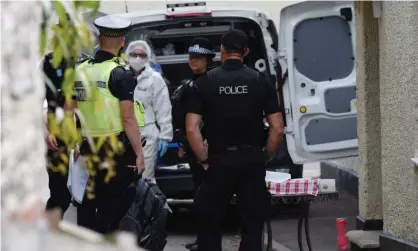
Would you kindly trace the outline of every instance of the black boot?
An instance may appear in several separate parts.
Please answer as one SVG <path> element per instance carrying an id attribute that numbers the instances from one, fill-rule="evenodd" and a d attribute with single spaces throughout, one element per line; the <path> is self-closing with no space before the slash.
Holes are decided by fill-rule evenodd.
<path id="1" fill-rule="evenodd" d="M 192 243 L 186 244 L 185 247 L 190 250 L 193 251 L 193 250 L 197 250 L 197 239 Z"/>

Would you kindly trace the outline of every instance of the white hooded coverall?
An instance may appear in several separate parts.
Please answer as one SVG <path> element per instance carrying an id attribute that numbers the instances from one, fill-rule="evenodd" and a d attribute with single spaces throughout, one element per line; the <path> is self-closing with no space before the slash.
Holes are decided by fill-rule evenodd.
<path id="1" fill-rule="evenodd" d="M 137 46 L 141 46 L 146 50 L 148 57 L 148 63 L 146 64 L 144 69 L 137 78 L 137 84 L 134 93 L 134 100 L 138 100 L 142 102 L 145 112 L 145 126 L 140 129 L 142 134 L 147 140 L 146 146 L 143 149 L 145 161 L 145 169 L 142 176 L 144 178 L 150 179 L 155 182 L 155 168 L 158 156 L 158 149 L 157 149 L 159 140 L 171 141 L 173 137 L 172 119 L 171 110 L 171 103 L 167 86 L 161 75 L 152 69 L 149 63 L 151 54 L 151 49 L 145 41 L 139 40 L 129 44 L 125 54 L 129 64 L 129 54 L 132 49 Z"/>

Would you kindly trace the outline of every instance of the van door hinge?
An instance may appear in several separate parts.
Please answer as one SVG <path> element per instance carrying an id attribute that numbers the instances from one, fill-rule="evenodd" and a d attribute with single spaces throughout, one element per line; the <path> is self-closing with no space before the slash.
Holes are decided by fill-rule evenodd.
<path id="1" fill-rule="evenodd" d="M 374 0 L 372 4 L 373 10 L 373 14 L 375 18 L 381 18 L 382 16 L 382 3 L 383 2 Z"/>
<path id="2" fill-rule="evenodd" d="M 258 19 L 259 23 L 263 28 L 267 28 L 269 25 L 268 26 L 268 21 L 266 17 L 263 13 L 259 12 L 256 15 Z"/>

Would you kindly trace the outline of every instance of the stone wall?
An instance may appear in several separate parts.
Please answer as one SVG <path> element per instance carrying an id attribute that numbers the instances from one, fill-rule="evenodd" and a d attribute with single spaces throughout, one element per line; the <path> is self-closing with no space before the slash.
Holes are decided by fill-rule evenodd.
<path id="1" fill-rule="evenodd" d="M 374 17 L 373 8 L 373 3 L 370 1 L 355 1 L 356 27 L 356 59 L 357 64 L 356 69 L 357 98 L 358 102 L 358 148 L 360 154 L 358 160 L 357 169 L 359 177 L 359 216 L 366 221 L 375 220 L 382 221 L 382 191 L 381 158 L 381 136 L 380 85 L 380 77 L 379 70 L 380 66 L 379 57 L 379 23 L 378 19 Z M 378 228 L 381 229 L 381 223 Z"/>
<path id="2" fill-rule="evenodd" d="M 70 224 L 62 223 L 58 229 L 57 224 L 49 224 L 44 214 L 44 204 L 41 199 L 44 190 L 47 186 L 45 157 L 44 122 L 42 108 L 45 92 L 44 85 L 40 77 L 40 72 L 37 66 L 40 58 L 39 53 L 39 38 L 41 10 L 39 1 L 2 1 L 1 6 L 1 133 L 1 243 L 0 251 L 75 251 L 145 251 L 138 248 L 133 235 L 123 233 L 116 235 L 109 239 L 85 229 Z M 60 231 L 48 231 L 50 226 Z"/>
<path id="3" fill-rule="evenodd" d="M 382 182 L 383 204 L 384 232 L 390 235 L 418 243 L 418 168 L 414 167 L 410 159 L 415 155 L 418 144 L 418 2 L 405 2 L 382 2 L 382 17 L 380 23 L 380 75 L 381 83 L 380 94 L 382 149 Z"/>
<path id="4" fill-rule="evenodd" d="M 1 169 L 2 209 L 9 210 L 19 209 L 25 201 L 32 201 L 46 185 L 39 182 L 46 173 L 45 169 L 46 165 L 45 158 L 44 124 L 42 106 L 45 94 L 45 89 L 40 76 L 40 72 L 37 67 L 40 58 L 39 51 L 40 3 L 33 1 L 28 2 L 14 1 L 6 1 L 1 3 L 1 91 Z"/>

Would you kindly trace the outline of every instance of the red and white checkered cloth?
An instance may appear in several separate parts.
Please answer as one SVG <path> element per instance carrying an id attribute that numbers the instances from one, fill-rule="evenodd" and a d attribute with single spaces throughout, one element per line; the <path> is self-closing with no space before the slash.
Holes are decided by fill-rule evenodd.
<path id="1" fill-rule="evenodd" d="M 278 196 L 282 196 L 287 195 L 287 196 L 296 195 L 308 195 L 317 196 L 317 195 L 319 191 L 318 187 L 319 179 L 291 179 L 280 183 L 268 182 L 268 186 L 270 193 Z"/>

